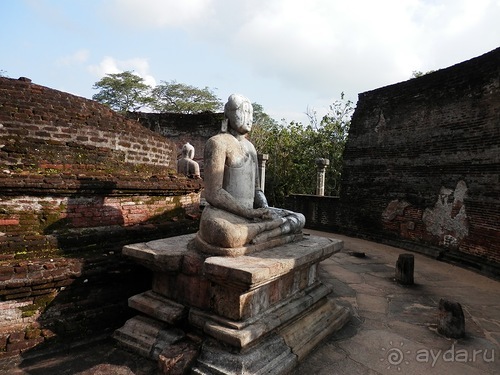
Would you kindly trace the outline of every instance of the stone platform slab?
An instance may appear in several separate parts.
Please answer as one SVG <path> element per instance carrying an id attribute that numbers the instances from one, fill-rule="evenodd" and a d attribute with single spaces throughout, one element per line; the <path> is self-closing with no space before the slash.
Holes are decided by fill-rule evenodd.
<path id="1" fill-rule="evenodd" d="M 212 281 L 221 284 L 231 283 L 234 287 L 246 291 L 258 288 L 260 286 L 271 282 L 296 269 L 320 262 L 342 249 L 343 243 L 341 240 L 331 239 L 323 237 L 309 236 L 300 241 L 286 244 L 282 246 L 265 250 L 249 255 L 237 257 L 210 257 L 205 262 L 204 269 L 206 277 Z"/>

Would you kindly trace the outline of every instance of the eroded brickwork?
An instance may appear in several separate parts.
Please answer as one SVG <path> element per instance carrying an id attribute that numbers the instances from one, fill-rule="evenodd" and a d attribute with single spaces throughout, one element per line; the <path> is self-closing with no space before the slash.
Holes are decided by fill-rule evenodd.
<path id="1" fill-rule="evenodd" d="M 96 102 L 38 85 L 26 79 L 12 79 L 0 77 L 0 152 L 0 164 L 11 169 L 28 169 L 39 170 L 59 168 L 66 170 L 70 169 L 99 171 L 116 174 L 118 171 L 136 173 L 146 170 L 160 170 L 166 168 L 175 170 L 177 149 L 174 143 L 155 133 L 147 131 L 138 123 L 118 114 L 107 107 Z"/>
<path id="2" fill-rule="evenodd" d="M 470 256 L 483 263 L 500 263 L 500 48 L 487 54 L 454 66 L 401 83 L 360 94 L 345 150 L 341 192 L 341 227 L 347 232 L 391 241 L 401 245 L 419 245 L 433 247 L 445 254 L 454 254 L 465 259 Z"/>

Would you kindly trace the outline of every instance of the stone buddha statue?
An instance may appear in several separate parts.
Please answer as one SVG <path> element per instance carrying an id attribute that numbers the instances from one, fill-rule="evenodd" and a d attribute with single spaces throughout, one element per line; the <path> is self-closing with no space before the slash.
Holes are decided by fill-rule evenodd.
<path id="1" fill-rule="evenodd" d="M 177 172 L 185 175 L 192 178 L 200 178 L 200 171 L 199 164 L 193 160 L 195 151 L 194 147 L 189 143 L 184 144 L 182 148 L 182 156 L 177 162 Z"/>
<path id="2" fill-rule="evenodd" d="M 252 126 L 253 118 L 253 110 L 251 102 L 240 94 L 234 94 L 229 97 L 224 109 L 226 129 L 209 139 L 205 147 L 204 166 L 205 198 L 208 204 L 201 215 L 200 228 L 195 240 L 197 247 L 206 252 L 227 255 L 238 255 L 292 241 L 299 238 L 306 219 L 302 214 L 286 210 L 269 207 L 265 196 L 260 188 L 256 149 L 246 137 Z"/>

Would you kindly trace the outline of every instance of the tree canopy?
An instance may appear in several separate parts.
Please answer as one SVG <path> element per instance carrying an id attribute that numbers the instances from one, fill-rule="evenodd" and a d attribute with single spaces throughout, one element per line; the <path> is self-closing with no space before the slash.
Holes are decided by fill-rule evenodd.
<path id="1" fill-rule="evenodd" d="M 223 102 L 207 87 L 201 89 L 187 84 L 179 83 L 174 80 L 170 82 L 163 81 L 152 90 L 152 108 L 159 112 L 196 113 L 209 111 L 213 112 L 222 111 Z"/>
<path id="2" fill-rule="evenodd" d="M 108 74 L 93 85 L 94 89 L 101 90 L 93 95 L 92 99 L 106 105 L 119 112 L 136 111 L 143 107 L 147 106 L 151 103 L 150 86 L 145 83 L 143 78 L 135 74 L 131 71 L 127 71 L 120 73 Z"/>
<path id="3" fill-rule="evenodd" d="M 426 72 L 418 71 L 413 71 L 412 74 L 411 78 L 418 78 L 423 76 L 427 74 L 433 73 L 434 71 L 435 70 L 431 70 Z"/>
<path id="4" fill-rule="evenodd" d="M 125 72 L 113 74 L 108 74 L 100 80 L 94 84 L 93 88 L 100 91 L 91 97 L 97 101 L 110 107 L 119 112 L 136 111 L 146 107 L 157 112 L 198 113 L 209 111 L 216 112 L 222 110 L 222 101 L 207 87 L 202 89 L 189 85 L 173 81 L 169 82 L 161 81 L 160 85 L 152 87 L 145 83 L 143 78 L 131 71 L 125 71 Z"/>

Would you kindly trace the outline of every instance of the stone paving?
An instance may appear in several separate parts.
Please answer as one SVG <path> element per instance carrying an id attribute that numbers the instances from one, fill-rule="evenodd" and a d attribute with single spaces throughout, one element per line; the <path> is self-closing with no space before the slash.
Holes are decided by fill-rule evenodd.
<path id="1" fill-rule="evenodd" d="M 328 236 L 344 240 L 345 246 L 341 252 L 322 262 L 320 273 L 325 284 L 332 286 L 337 303 L 351 307 L 353 315 L 351 321 L 339 332 L 325 341 L 296 368 L 293 375 L 305 374 L 352 375 L 361 374 L 500 374 L 500 282 L 460 267 L 438 261 L 415 253 L 415 286 L 404 286 L 394 282 L 395 266 L 399 254 L 408 252 L 401 249 L 341 235 L 307 230 L 310 234 Z M 77 347 L 46 356 L 25 355 L 0 362 L 0 373 L 16 375 L 70 374 L 91 375 L 115 374 L 120 375 L 145 375 L 156 374 L 156 364 L 116 348 L 111 340 L 101 340 L 89 345 Z M 466 320 L 466 337 L 462 339 L 448 339 L 436 333 L 439 298 L 446 298 L 462 304 Z M 353 252 L 363 252 L 367 255 L 363 258 L 354 256 Z"/>
<path id="2" fill-rule="evenodd" d="M 323 281 L 332 286 L 338 302 L 351 307 L 353 314 L 350 324 L 335 336 L 329 339 L 313 353 L 296 369 L 295 374 L 465 374 L 500 374 L 500 282 L 459 267 L 432 259 L 415 253 L 415 286 L 402 286 L 394 281 L 395 267 L 399 254 L 408 252 L 401 249 L 340 235 L 308 231 L 313 233 L 343 239 L 345 244 L 343 251 L 321 263 Z M 445 338 L 437 333 L 438 304 L 441 297 L 461 303 L 466 319 L 466 337 L 458 340 Z M 352 252 L 365 252 L 366 258 L 360 258 L 353 256 Z"/>

